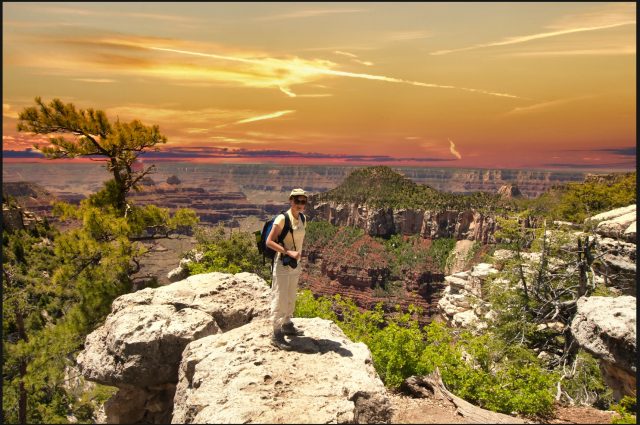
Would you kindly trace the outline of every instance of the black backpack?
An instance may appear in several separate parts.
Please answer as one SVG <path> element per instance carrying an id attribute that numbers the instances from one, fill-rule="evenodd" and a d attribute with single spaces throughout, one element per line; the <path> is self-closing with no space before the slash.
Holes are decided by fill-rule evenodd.
<path id="1" fill-rule="evenodd" d="M 272 264 L 275 257 L 276 251 L 266 246 L 266 242 L 272 228 L 275 219 L 278 215 L 283 214 L 285 218 L 285 222 L 284 227 L 278 238 L 278 243 L 282 244 L 286 236 L 292 227 L 290 218 L 286 211 L 283 211 L 264 223 L 263 228 L 261 232 L 255 232 L 256 236 L 257 246 L 259 252 L 263 257 L 263 265 L 265 262 L 265 257 L 271 258 Z M 303 225 L 305 225 L 306 221 L 304 214 L 300 213 L 300 217 L 302 221 Z"/>

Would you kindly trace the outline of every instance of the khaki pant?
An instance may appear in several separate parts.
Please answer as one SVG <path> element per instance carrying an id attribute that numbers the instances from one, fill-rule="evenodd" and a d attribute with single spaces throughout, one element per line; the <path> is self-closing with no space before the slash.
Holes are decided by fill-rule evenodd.
<path id="1" fill-rule="evenodd" d="M 293 269 L 288 266 L 284 266 L 280 260 L 276 259 L 272 276 L 272 290 L 271 315 L 274 331 L 279 329 L 286 323 L 291 322 L 291 318 L 294 312 L 298 283 L 301 272 L 301 266 L 299 261 L 297 268 Z"/>

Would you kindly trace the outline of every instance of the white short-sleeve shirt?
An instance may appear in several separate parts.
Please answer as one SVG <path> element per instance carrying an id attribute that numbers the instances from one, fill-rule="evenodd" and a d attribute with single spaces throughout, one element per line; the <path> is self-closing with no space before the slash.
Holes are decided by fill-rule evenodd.
<path id="1" fill-rule="evenodd" d="M 286 212 L 288 214 L 291 222 L 291 230 L 288 232 L 283 241 L 284 245 L 287 250 L 294 250 L 301 251 L 303 245 L 305 234 L 305 226 L 303 223 L 301 218 L 295 219 L 292 214 L 291 209 Z M 279 214 L 274 220 L 274 224 L 279 226 L 281 230 L 284 229 L 285 222 L 285 218 L 283 214 Z M 295 248 L 294 245 L 294 240 L 295 242 Z"/>

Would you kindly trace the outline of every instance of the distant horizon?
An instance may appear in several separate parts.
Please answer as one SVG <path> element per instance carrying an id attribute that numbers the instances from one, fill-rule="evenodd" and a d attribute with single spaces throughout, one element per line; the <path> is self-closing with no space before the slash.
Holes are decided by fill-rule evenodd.
<path id="1" fill-rule="evenodd" d="M 3 2 L 3 163 L 35 158 L 34 143 L 49 144 L 47 137 L 17 131 L 18 114 L 40 97 L 46 104 L 56 98 L 80 108 L 104 110 L 110 120 L 138 120 L 147 125 L 158 125 L 169 142 L 145 158 L 159 160 L 258 162 L 283 164 L 425 166 L 445 168 L 625 170 L 636 169 L 636 5 L 630 2 L 563 2 L 400 3 L 380 2 L 328 3 L 307 2 L 217 3 Z"/>
<path id="2" fill-rule="evenodd" d="M 450 166 L 403 165 L 387 164 L 344 164 L 308 163 L 300 164 L 269 162 L 223 162 L 201 162 L 163 160 L 155 162 L 147 161 L 142 162 L 145 166 L 156 165 L 156 166 L 169 164 L 174 165 L 197 166 L 217 166 L 221 165 L 236 166 L 253 166 L 258 165 L 280 167 L 330 167 L 353 168 L 365 168 L 379 166 L 385 166 L 391 168 L 408 168 L 442 170 L 471 170 L 476 171 L 480 170 L 495 171 L 526 171 L 560 173 L 622 173 L 637 172 L 637 168 L 632 167 L 627 169 L 587 168 L 500 168 L 474 167 Z M 55 160 L 39 159 L 33 159 L 3 160 L 3 164 L 14 165 L 18 164 L 61 165 L 91 165 L 104 168 L 104 165 L 86 158 L 78 158 L 74 159 L 59 159 Z"/>

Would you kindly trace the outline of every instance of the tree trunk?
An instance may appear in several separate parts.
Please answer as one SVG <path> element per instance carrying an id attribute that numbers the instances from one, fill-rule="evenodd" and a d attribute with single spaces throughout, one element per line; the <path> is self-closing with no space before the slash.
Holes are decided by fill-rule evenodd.
<path id="1" fill-rule="evenodd" d="M 126 187 L 126 182 L 120 174 L 120 168 L 116 162 L 112 158 L 110 169 L 114 176 L 114 180 L 116 184 L 117 190 L 116 199 L 116 203 L 115 207 L 118 212 L 123 216 L 124 216 L 126 205 L 126 195 L 128 190 Z"/>
<path id="2" fill-rule="evenodd" d="M 428 375 L 420 377 L 414 376 L 406 379 L 401 386 L 403 390 L 422 397 L 431 397 L 452 403 L 456 408 L 456 413 L 468 419 L 470 423 L 487 424 L 523 424 L 528 422 L 517 417 L 490 411 L 476 406 L 466 401 L 447 390 L 440 376 L 438 369 L 436 371 Z"/>
<path id="3" fill-rule="evenodd" d="M 584 247 L 580 238 L 578 238 L 578 257 L 579 279 L 578 298 L 586 294 L 587 280 L 587 276 L 586 272 L 587 267 L 586 260 L 586 253 L 587 252 L 583 252 L 583 248 L 586 250 L 586 245 L 589 243 L 587 242 Z"/>

